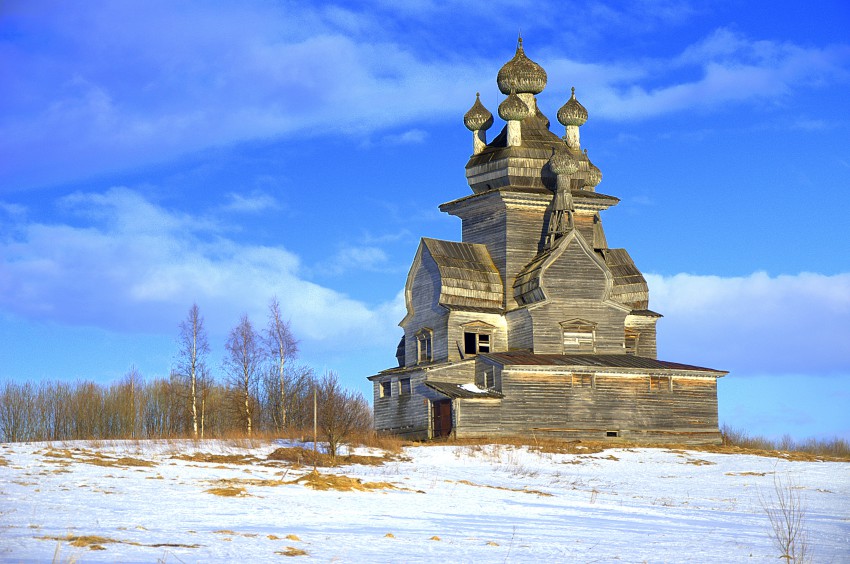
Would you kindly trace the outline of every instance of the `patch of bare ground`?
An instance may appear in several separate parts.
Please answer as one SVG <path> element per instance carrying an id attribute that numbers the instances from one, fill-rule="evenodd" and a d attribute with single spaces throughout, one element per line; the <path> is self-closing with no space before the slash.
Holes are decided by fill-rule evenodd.
<path id="1" fill-rule="evenodd" d="M 218 464 L 234 464 L 241 465 L 256 464 L 262 461 L 254 456 L 246 455 L 239 455 L 233 454 L 225 455 L 205 453 L 194 453 L 192 454 L 177 454 L 170 457 L 172 459 L 185 461 L 200 462 Z"/>
<path id="2" fill-rule="evenodd" d="M 94 535 L 72 535 L 68 535 L 59 537 L 55 536 L 46 536 L 36 537 L 37 539 L 65 542 L 75 547 L 88 548 L 91 550 L 106 550 L 104 545 L 109 544 L 121 544 L 157 548 L 165 547 L 178 548 L 198 548 L 201 546 L 196 544 L 160 543 L 148 544 L 116 539 Z"/>
<path id="3" fill-rule="evenodd" d="M 764 472 L 746 471 L 741 472 L 726 472 L 725 475 L 730 476 L 755 476 L 762 477 L 768 474 L 774 474 L 774 472 Z"/>
<path id="4" fill-rule="evenodd" d="M 286 556 L 288 557 L 303 556 L 309 554 L 305 550 L 294 547 L 287 547 L 282 551 L 275 551 L 275 554 Z"/>
<path id="5" fill-rule="evenodd" d="M 313 489 L 320 490 L 353 491 L 369 491 L 395 489 L 400 489 L 395 486 L 387 482 L 363 482 L 362 480 L 342 475 L 328 474 L 324 474 L 314 471 L 289 482 L 293 484 L 302 484 Z"/>
<path id="6" fill-rule="evenodd" d="M 498 486 L 474 483 L 467 480 L 459 480 L 454 483 L 470 486 L 516 492 L 532 494 L 544 497 L 552 497 L 553 494 L 536 490 L 521 488 L 510 488 L 502 486 Z M 446 481 L 451 483 L 454 481 L 448 480 Z"/>
<path id="7" fill-rule="evenodd" d="M 221 479 L 210 482 L 211 484 L 229 487 L 251 486 L 270 487 L 274 487 L 284 485 L 288 483 L 281 480 L 267 479 L 234 478 L 224 478 L 226 479 Z"/>
<path id="8" fill-rule="evenodd" d="M 296 466 L 331 467 L 343 465 L 355 465 L 353 464 L 379 466 L 392 459 L 391 455 L 376 456 L 358 455 L 349 455 L 332 457 L 328 454 L 299 447 L 284 447 L 275 450 L 267 456 L 267 460 L 288 462 Z"/>

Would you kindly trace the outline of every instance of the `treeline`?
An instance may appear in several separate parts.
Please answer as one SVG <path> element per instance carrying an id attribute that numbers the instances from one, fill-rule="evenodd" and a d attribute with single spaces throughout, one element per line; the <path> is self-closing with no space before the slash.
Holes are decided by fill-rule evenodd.
<path id="1" fill-rule="evenodd" d="M 112 439 L 157 439 L 193 436 L 193 429 L 185 380 L 178 375 L 147 381 L 135 370 L 130 370 L 120 381 L 107 385 L 84 381 L 74 383 L 61 381 L 32 383 L 5 382 L 0 387 L 0 442 Z M 325 409 L 329 403 L 340 405 L 358 417 L 356 430 L 360 431 L 370 426 L 370 408 L 362 395 L 342 389 L 335 374 L 330 373 L 318 378 L 308 367 L 295 367 L 285 372 L 286 393 L 282 397 L 278 375 L 265 374 L 250 397 L 254 432 L 283 433 L 282 406 L 288 414 L 286 428 L 304 430 L 313 428 L 313 394 L 315 389 L 323 438 L 327 440 Z M 202 388 L 203 408 L 200 412 L 205 436 L 210 438 L 246 434 L 243 419 L 244 399 L 240 391 L 219 383 L 212 382 Z"/>
<path id="2" fill-rule="evenodd" d="M 38 383 L 8 381 L 0 385 L 0 442 L 118 439 L 209 438 L 312 428 L 315 414 L 322 436 L 334 453 L 339 442 L 350 434 L 371 429 L 371 409 L 362 394 L 344 389 L 333 372 L 318 376 L 309 367 L 292 364 L 297 352 L 297 342 L 282 318 L 277 300 L 271 300 L 268 323 L 263 331 L 257 331 L 246 315 L 230 333 L 225 346 L 226 355 L 221 364 L 222 378 L 215 379 L 208 359 L 209 347 L 203 319 L 196 303 L 191 307 L 186 318 L 179 326 L 178 351 L 174 368 L 169 377 L 146 381 L 134 367 L 119 381 L 106 385 L 90 382 L 43 381 Z"/>

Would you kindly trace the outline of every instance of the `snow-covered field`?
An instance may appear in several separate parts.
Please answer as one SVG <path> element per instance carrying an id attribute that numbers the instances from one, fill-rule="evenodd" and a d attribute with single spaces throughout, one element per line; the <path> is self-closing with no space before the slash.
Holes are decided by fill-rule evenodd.
<path id="1" fill-rule="evenodd" d="M 316 490 L 296 480 L 313 470 L 264 459 L 283 442 L 253 447 L 225 441 L 171 442 L 38 443 L 0 445 L 0 560 L 7 562 L 233 562 L 264 562 L 292 557 L 306 560 L 352 562 L 778 562 L 762 500 L 774 497 L 774 476 L 793 482 L 807 507 L 806 527 L 815 562 L 850 562 L 850 463 L 789 461 L 772 458 L 661 449 L 614 449 L 584 454 L 540 453 L 510 446 L 418 446 L 405 449 L 402 457 L 379 466 L 353 465 L 318 471 L 395 486 L 358 491 Z"/>

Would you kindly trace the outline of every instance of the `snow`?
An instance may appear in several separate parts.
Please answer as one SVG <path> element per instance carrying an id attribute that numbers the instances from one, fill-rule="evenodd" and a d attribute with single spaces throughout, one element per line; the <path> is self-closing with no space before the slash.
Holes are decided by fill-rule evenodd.
<path id="1" fill-rule="evenodd" d="M 480 388 L 473 383 L 465 383 L 467 384 L 459 385 L 459 387 L 467 391 L 478 394 L 484 394 L 488 392 L 488 391 Z"/>
<path id="2" fill-rule="evenodd" d="M 772 458 L 663 449 L 609 449 L 599 453 L 555 454 L 506 445 L 426 445 L 406 448 L 402 456 L 378 466 L 352 465 L 318 471 L 374 482 L 387 482 L 398 488 L 363 491 L 317 491 L 291 481 L 313 470 L 264 459 L 284 442 L 249 444 L 237 441 L 31 443 L 0 445 L 0 562 L 154 562 L 266 561 L 276 559 L 290 547 L 304 551 L 303 560 L 354 562 L 513 562 L 588 561 L 655 562 L 777 562 L 763 505 L 774 496 L 774 477 L 792 482 L 804 501 L 809 542 L 817 562 L 850 562 L 850 463 L 790 461 Z M 101 542 L 102 551 L 72 545 L 67 536 L 100 536 L 118 542 Z M 192 453 L 253 457 L 246 465 L 233 460 L 205 462 L 186 459 Z M 206 490 L 228 486 L 245 488 L 245 496 L 220 497 Z M 130 466 L 146 460 L 151 466 Z"/>

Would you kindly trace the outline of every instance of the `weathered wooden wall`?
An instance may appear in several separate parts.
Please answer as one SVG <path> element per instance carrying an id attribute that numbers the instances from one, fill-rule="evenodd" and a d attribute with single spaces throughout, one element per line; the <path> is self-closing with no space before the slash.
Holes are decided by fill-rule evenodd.
<path id="1" fill-rule="evenodd" d="M 517 372 L 505 370 L 501 376 L 502 391 L 505 396 L 503 400 L 459 400 L 457 436 L 537 435 L 589 439 L 606 439 L 609 432 L 616 432 L 618 438 L 625 439 L 670 442 L 716 442 L 719 438 L 717 414 L 716 379 L 710 378 L 672 377 L 672 387 L 668 377 L 600 374 L 548 374 L 537 372 Z"/>

